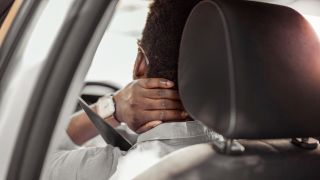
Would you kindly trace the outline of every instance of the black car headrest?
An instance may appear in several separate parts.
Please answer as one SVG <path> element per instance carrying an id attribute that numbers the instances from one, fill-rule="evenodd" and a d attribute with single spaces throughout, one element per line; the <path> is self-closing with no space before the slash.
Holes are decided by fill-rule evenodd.
<path id="1" fill-rule="evenodd" d="M 227 138 L 241 139 L 305 137 L 314 136 L 320 136 L 320 50 L 319 41 L 313 29 L 303 17 L 294 10 L 287 7 L 250 1 L 212 0 L 205 0 L 196 5 L 189 16 L 183 34 L 180 49 L 178 81 L 181 99 L 186 109 L 193 118 L 199 120 Z"/>

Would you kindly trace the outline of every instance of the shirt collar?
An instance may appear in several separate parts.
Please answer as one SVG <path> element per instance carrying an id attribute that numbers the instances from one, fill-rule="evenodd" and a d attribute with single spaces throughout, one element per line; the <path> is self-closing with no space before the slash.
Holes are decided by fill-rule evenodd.
<path id="1" fill-rule="evenodd" d="M 154 140 L 166 140 L 174 139 L 187 138 L 203 136 L 210 136 L 215 132 L 208 128 L 199 121 L 188 121 L 186 122 L 175 122 L 165 123 L 161 124 L 154 128 L 138 136 L 137 142 L 139 143 L 140 142 Z"/>

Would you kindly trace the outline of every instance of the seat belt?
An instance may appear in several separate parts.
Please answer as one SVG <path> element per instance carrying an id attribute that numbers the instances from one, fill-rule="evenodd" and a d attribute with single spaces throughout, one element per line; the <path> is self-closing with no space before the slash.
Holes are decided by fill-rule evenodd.
<path id="1" fill-rule="evenodd" d="M 125 151 L 129 150 L 132 146 L 132 143 L 126 138 L 119 133 L 109 124 L 102 119 L 98 114 L 93 111 L 81 97 L 79 97 L 79 103 L 82 108 L 88 116 L 91 121 L 97 129 L 99 133 L 107 144 L 112 145 L 115 147 L 119 147 L 121 150 Z"/>

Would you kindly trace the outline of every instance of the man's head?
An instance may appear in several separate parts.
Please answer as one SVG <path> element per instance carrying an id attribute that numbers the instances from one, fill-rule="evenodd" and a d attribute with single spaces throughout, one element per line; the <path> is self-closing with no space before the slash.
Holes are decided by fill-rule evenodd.
<path id="1" fill-rule="evenodd" d="M 134 73 L 134 78 L 141 78 L 145 77 L 152 78 L 163 78 L 171 80 L 177 84 L 177 73 L 179 49 L 181 38 L 184 26 L 188 16 L 192 9 L 200 0 L 155 0 L 150 7 L 150 9 L 140 43 L 139 43 L 141 47 L 138 53 L 135 66 Z M 148 58 L 149 64 L 146 63 Z"/>

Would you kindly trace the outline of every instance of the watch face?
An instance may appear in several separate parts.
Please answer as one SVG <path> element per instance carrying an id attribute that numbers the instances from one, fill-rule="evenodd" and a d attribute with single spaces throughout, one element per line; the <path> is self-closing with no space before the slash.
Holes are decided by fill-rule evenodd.
<path id="1" fill-rule="evenodd" d="M 101 97 L 98 101 L 96 107 L 97 105 L 97 111 L 98 115 L 102 117 L 102 118 L 106 118 L 112 115 L 115 111 L 115 107 L 114 103 L 113 98 L 112 96 L 103 96 L 105 97 Z"/>

